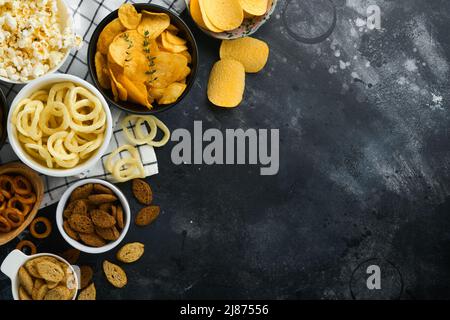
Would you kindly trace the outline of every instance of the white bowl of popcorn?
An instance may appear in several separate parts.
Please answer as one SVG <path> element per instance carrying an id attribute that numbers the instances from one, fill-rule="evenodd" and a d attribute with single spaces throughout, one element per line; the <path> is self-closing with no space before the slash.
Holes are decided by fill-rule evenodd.
<path id="1" fill-rule="evenodd" d="M 23 84 L 56 71 L 62 66 L 69 56 L 71 48 L 80 46 L 81 38 L 74 33 L 74 25 L 70 10 L 64 0 L 44 0 L 28 1 L 0 0 L 0 80 L 8 83 Z"/>

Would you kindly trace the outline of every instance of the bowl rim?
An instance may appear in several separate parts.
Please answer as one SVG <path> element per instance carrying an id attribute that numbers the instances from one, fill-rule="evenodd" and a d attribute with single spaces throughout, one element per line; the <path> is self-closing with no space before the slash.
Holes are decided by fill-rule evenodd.
<path id="1" fill-rule="evenodd" d="M 192 19 L 193 23 L 204 33 L 209 36 L 216 39 L 223 40 L 232 40 L 247 37 L 252 35 L 256 33 L 270 18 L 273 14 L 275 10 L 279 0 L 272 0 L 272 5 L 268 11 L 262 16 L 262 20 L 255 24 L 251 30 L 247 32 L 243 32 L 237 35 L 233 35 L 232 31 L 239 29 L 240 27 L 230 31 L 226 31 L 218 33 L 216 33 L 201 27 Z M 190 10 L 190 4 L 191 0 L 183 0 L 186 4 L 187 10 L 191 17 Z"/>
<path id="2" fill-rule="evenodd" d="M 113 249 L 119 245 L 125 237 L 129 230 L 131 217 L 131 211 L 129 203 L 123 192 L 110 182 L 100 179 L 92 178 L 81 180 L 71 185 L 63 194 L 60 199 L 56 209 L 56 222 L 58 230 L 66 242 L 74 248 L 86 253 L 95 254 L 99 254 L 104 253 Z M 64 209 L 68 200 L 74 189 L 89 183 L 96 183 L 101 184 L 109 188 L 117 195 L 120 202 L 121 202 L 125 218 L 125 224 L 118 239 L 107 244 L 101 247 L 91 247 L 83 244 L 69 237 L 63 228 L 63 221 L 64 223 L 63 215 Z"/>
<path id="3" fill-rule="evenodd" d="M 136 110 L 132 110 L 124 106 L 119 102 L 114 101 L 105 91 L 100 85 L 98 81 L 95 69 L 95 54 L 99 35 L 106 25 L 114 19 L 118 17 L 118 9 L 114 10 L 101 20 L 101 21 L 96 27 L 89 42 L 87 57 L 89 73 L 94 83 L 97 88 L 111 105 L 131 114 L 146 115 L 153 115 L 167 111 L 182 102 L 189 93 L 196 81 L 199 65 L 199 54 L 197 42 L 192 31 L 183 19 L 171 10 L 159 5 L 148 3 L 134 3 L 135 8 L 139 12 L 143 10 L 156 10 L 168 14 L 170 18 L 175 20 L 183 26 L 184 31 L 188 34 L 192 41 L 187 41 L 191 43 L 192 50 L 191 54 L 192 58 L 190 79 L 191 79 L 182 95 L 178 99 L 177 101 L 171 104 L 160 106 L 151 110 L 145 110 L 143 106 L 143 111 Z"/>
<path id="4" fill-rule="evenodd" d="M 21 161 L 34 170 L 42 174 L 54 177 L 62 177 L 75 176 L 84 172 L 91 168 L 104 155 L 108 148 L 112 137 L 113 125 L 112 115 L 108 104 L 101 93 L 97 89 L 97 88 L 85 80 L 71 74 L 53 73 L 34 80 L 23 87 L 16 96 L 10 106 L 7 121 L 7 132 L 9 142 L 14 152 Z M 95 154 L 89 159 L 83 163 L 73 168 L 67 169 L 54 169 L 48 168 L 31 159 L 23 149 L 17 139 L 15 130 L 12 125 L 11 120 L 12 114 L 20 101 L 26 98 L 25 93 L 29 91 L 35 91 L 46 84 L 58 82 L 56 81 L 70 81 L 79 84 L 87 89 L 99 99 L 104 108 L 106 115 L 106 131 L 104 141 Z"/>
<path id="5" fill-rule="evenodd" d="M 66 53 L 65 51 L 64 56 L 61 60 L 55 67 L 51 68 L 48 72 L 41 76 L 37 78 L 31 79 L 24 81 L 16 81 L 3 77 L 0 76 L 0 81 L 11 84 L 16 85 L 24 85 L 48 75 L 50 75 L 58 72 L 58 70 L 62 67 L 69 57 L 71 52 L 71 48 L 67 48 Z M 72 16 L 70 7 L 69 6 L 66 1 L 67 0 L 57 0 L 62 4 L 63 4 L 67 12 L 67 19 L 68 24 L 72 27 L 74 33 L 75 24 Z"/>

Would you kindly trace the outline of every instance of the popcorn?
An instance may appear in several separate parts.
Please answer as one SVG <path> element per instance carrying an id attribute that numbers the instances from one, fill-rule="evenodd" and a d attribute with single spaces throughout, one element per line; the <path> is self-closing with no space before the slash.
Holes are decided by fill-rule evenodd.
<path id="1" fill-rule="evenodd" d="M 0 0 L 0 76 L 14 81 L 28 81 L 44 75 L 59 64 L 70 49 L 80 47 L 82 42 L 81 37 L 75 35 L 71 27 L 63 28 L 58 24 L 58 0 Z"/>

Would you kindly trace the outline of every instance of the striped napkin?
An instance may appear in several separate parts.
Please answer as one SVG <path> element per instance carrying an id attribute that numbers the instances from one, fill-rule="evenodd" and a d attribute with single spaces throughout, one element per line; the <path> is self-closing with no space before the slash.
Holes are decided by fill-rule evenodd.
<path id="1" fill-rule="evenodd" d="M 88 71 L 87 60 L 87 51 L 89 42 L 93 32 L 100 21 L 112 11 L 116 10 L 123 2 L 140 3 L 152 3 L 169 8 L 179 14 L 186 8 L 185 0 L 122 1 L 124 0 L 71 0 L 67 2 L 72 9 L 75 25 L 76 33 L 83 36 L 83 46 L 80 50 L 71 53 L 69 58 L 58 72 L 72 74 L 93 83 Z M 120 125 L 121 112 L 115 108 L 111 107 L 114 123 L 113 137 L 107 151 L 100 162 L 94 167 L 80 176 L 76 177 L 55 178 L 55 177 L 42 176 L 45 187 L 44 197 L 41 206 L 43 208 L 57 202 L 63 193 L 72 182 L 80 180 L 80 178 L 97 178 L 104 179 L 114 182 L 113 177 L 106 171 L 105 166 L 106 159 L 113 150 L 127 142 Z M 146 145 L 138 147 L 139 153 L 144 166 L 146 176 L 154 175 L 158 173 L 158 165 L 154 149 Z M 0 159 L 0 164 L 18 160 L 18 159 L 8 142 L 1 148 Z M 6 84 L 0 82 L 0 86 L 6 96 L 9 105 L 23 86 Z"/>

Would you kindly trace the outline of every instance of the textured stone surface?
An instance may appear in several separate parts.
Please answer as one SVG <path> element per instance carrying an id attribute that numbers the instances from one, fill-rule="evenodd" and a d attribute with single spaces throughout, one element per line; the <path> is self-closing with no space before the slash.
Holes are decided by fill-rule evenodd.
<path id="1" fill-rule="evenodd" d="M 283 12 L 286 2 L 282 0 L 274 16 L 256 35 L 271 44 L 271 59 L 262 74 L 248 75 L 244 104 L 233 110 L 219 110 L 208 105 L 205 92 L 210 68 L 218 57 L 219 43 L 196 31 L 201 60 L 198 80 L 187 99 L 173 110 L 160 116 L 172 129 L 181 127 L 192 130 L 194 120 L 202 120 L 204 128 L 280 128 L 280 173 L 273 177 L 260 177 L 258 166 L 174 166 L 169 158 L 173 143 L 157 151 L 160 174 L 149 179 L 154 192 L 154 203 L 161 206 L 161 216 L 148 228 L 132 227 L 124 242 L 138 241 L 146 244 L 146 253 L 137 263 L 124 266 L 130 283 L 122 290 L 113 289 L 102 276 L 101 264 L 104 259 L 114 260 L 115 251 L 102 255 L 81 255 L 80 262 L 94 266 L 98 299 L 149 298 L 351 298 L 350 284 L 353 270 L 370 258 L 382 259 L 381 268 L 386 264 L 390 268 L 387 280 L 398 281 L 398 269 L 403 286 L 401 298 L 448 298 L 450 294 L 450 123 L 449 102 L 450 3 L 446 1 L 403 0 L 399 1 L 336 1 L 337 25 L 329 40 L 313 45 L 300 43 L 288 34 L 284 22 L 291 24 L 296 13 L 302 18 L 301 6 L 283 20 Z M 377 2 L 382 12 L 382 31 L 367 31 L 356 26 L 356 18 L 364 18 L 367 5 Z M 68 247 L 55 229 L 50 239 L 38 242 L 38 252 L 59 252 Z M 0 275 L 0 299 L 11 299 L 9 280 Z M 379 297 L 397 297 L 399 283 L 390 283 Z M 0 247 L 0 258 L 4 257 L 18 242 L 14 241 L 9 245 Z M 305 23 L 288 27 L 304 36 L 313 29 L 301 30 Z M 131 199 L 130 183 L 120 186 Z M 49 217 L 53 217 L 55 206 L 42 211 Z M 358 289 L 354 293 L 358 297 L 371 297 Z M 132 199 L 133 213 L 142 207 Z"/>

